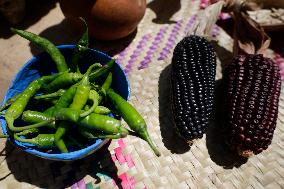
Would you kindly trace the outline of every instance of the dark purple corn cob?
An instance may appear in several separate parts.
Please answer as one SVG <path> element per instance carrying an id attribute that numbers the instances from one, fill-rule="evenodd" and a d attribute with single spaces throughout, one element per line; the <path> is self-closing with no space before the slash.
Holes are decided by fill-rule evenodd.
<path id="1" fill-rule="evenodd" d="M 278 106 L 281 84 L 279 69 L 277 64 L 270 59 L 258 54 L 259 55 L 240 55 L 234 58 L 232 63 L 226 67 L 224 74 L 225 92 L 225 113 L 226 111 L 225 125 L 229 144 L 234 149 L 236 149 L 241 156 L 248 157 L 253 154 L 257 154 L 268 148 L 272 141 L 273 135 L 276 125 L 278 110 Z"/>
<path id="2" fill-rule="evenodd" d="M 174 50 L 172 61 L 171 83 L 172 99 L 172 109 L 174 120 L 178 133 L 189 142 L 193 140 L 193 139 L 202 138 L 208 125 L 213 106 L 213 102 L 215 83 L 216 59 L 215 51 L 213 49 L 210 43 L 205 38 L 192 35 L 185 38 L 178 43 Z"/>

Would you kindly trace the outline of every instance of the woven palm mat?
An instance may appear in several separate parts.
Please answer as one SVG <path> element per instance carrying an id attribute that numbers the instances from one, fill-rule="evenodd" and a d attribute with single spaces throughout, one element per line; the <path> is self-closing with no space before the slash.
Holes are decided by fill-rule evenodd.
<path id="1" fill-rule="evenodd" d="M 279 109 L 279 117 L 273 141 L 268 150 L 247 160 L 238 157 L 231 153 L 223 143 L 221 127 L 222 123 L 222 77 L 221 73 L 222 65 L 231 60 L 232 38 L 220 28 L 216 26 L 212 29 L 213 44 L 217 52 L 218 60 L 216 79 L 216 105 L 213 117 L 207 133 L 203 138 L 194 142 L 192 146 L 189 146 L 175 134 L 171 116 L 170 101 L 169 75 L 172 52 L 175 45 L 187 32 L 195 21 L 197 12 L 201 5 L 199 1 L 181 1 L 181 6 L 175 4 L 176 0 L 167 2 L 172 4 L 173 9 L 178 8 L 176 13 L 165 14 L 165 10 L 169 9 L 169 4 L 163 2 L 157 5 L 155 1 L 150 3 L 145 16 L 132 43 L 127 46 L 124 51 L 115 56 L 127 73 L 131 84 L 132 93 L 130 101 L 138 110 L 146 120 L 151 137 L 158 146 L 163 156 L 157 158 L 146 143 L 138 138 L 130 136 L 126 138 L 112 141 L 95 153 L 83 159 L 72 162 L 60 162 L 41 159 L 25 153 L 7 143 L 1 154 L 0 181 L 0 188 L 82 188 L 119 188 L 130 189 L 135 188 L 139 189 L 166 188 L 182 189 L 187 188 L 267 188 L 276 189 L 284 187 L 284 107 L 283 84 Z M 274 59 L 283 70 L 283 57 L 269 49 L 265 55 Z"/>

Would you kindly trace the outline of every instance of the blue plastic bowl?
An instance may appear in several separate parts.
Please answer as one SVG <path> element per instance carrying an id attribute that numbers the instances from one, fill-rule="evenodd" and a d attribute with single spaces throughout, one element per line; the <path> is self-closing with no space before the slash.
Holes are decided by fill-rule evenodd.
<path id="1" fill-rule="evenodd" d="M 24 90 L 28 85 L 32 81 L 44 75 L 48 75 L 57 72 L 56 67 L 47 53 L 42 53 L 37 56 L 35 56 L 26 63 L 20 70 L 12 82 L 3 100 L 2 105 L 10 98 Z M 61 153 L 57 151 L 53 151 L 50 153 L 45 152 L 33 146 L 26 143 L 22 143 L 9 138 L 10 141 L 17 147 L 28 153 L 47 159 L 55 160 L 64 161 L 76 160 L 84 157 L 94 152 L 100 148 L 109 141 L 107 140 L 98 139 L 83 149 L 66 153 Z M 119 64 L 115 63 L 113 67 L 113 77 L 112 88 L 125 99 L 128 100 L 130 93 L 130 87 L 128 79 L 125 73 Z M 91 64 L 98 62 L 104 64 L 111 60 L 111 57 L 103 53 L 93 49 L 89 49 L 83 59 L 81 68 L 84 72 Z M 64 56 L 69 65 L 76 45 L 60 45 L 58 47 Z M 6 121 L 2 116 L 0 119 L 3 132 L 7 135 Z"/>

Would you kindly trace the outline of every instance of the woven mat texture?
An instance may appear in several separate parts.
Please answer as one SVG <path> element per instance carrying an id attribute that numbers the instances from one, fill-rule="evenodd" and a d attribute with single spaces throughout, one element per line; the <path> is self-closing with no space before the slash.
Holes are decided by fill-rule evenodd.
<path id="1" fill-rule="evenodd" d="M 195 141 L 191 147 L 176 135 L 173 129 L 170 107 L 170 101 L 169 74 L 173 48 L 185 35 L 195 21 L 198 10 L 206 5 L 206 1 L 191 0 L 184 0 L 180 2 L 176 0 L 171 0 L 163 2 L 150 0 L 146 14 L 139 26 L 135 38 L 124 50 L 115 56 L 128 75 L 132 91 L 130 101 L 144 117 L 148 125 L 148 129 L 152 139 L 158 146 L 163 156 L 157 158 L 146 143 L 140 139 L 130 136 L 123 139 L 115 140 L 94 154 L 74 162 L 59 162 L 46 160 L 24 153 L 7 143 L 0 157 L 1 164 L 0 169 L 0 188 L 71 188 L 90 189 L 94 188 L 152 189 L 157 188 L 164 189 L 207 188 L 211 189 L 250 188 L 260 189 L 264 188 L 277 189 L 284 188 L 284 104 L 283 83 L 279 109 L 279 113 L 276 130 L 272 143 L 266 151 L 247 160 L 235 156 L 229 152 L 223 142 L 220 129 L 222 123 L 221 106 L 216 105 L 212 123 L 202 139 Z M 212 31 L 213 43 L 218 56 L 216 98 L 217 104 L 221 104 L 222 100 L 221 70 L 223 65 L 232 58 L 232 39 L 221 27 L 215 26 Z M 265 55 L 270 57 L 278 63 L 281 69 L 283 68 L 283 57 L 272 50 L 268 50 Z"/>

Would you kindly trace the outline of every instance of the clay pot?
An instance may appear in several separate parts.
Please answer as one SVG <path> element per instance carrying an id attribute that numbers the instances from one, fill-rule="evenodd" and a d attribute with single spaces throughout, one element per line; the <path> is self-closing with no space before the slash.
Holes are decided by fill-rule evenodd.
<path id="1" fill-rule="evenodd" d="M 25 15 L 26 7 L 26 1 L 24 0 L 0 0 L 0 13 L 3 14 L 3 15 L 11 25 L 15 25 L 21 22 L 23 19 Z"/>
<path id="2" fill-rule="evenodd" d="M 101 40 L 113 40 L 122 38 L 127 36 L 133 32 L 143 17 L 145 13 L 146 7 L 146 0 L 60 0 L 60 6 L 62 11 L 64 15 L 68 18 L 78 27 L 82 27 L 82 23 L 79 21 L 78 17 L 82 17 L 86 19 L 89 29 L 89 33 L 91 37 Z"/>

